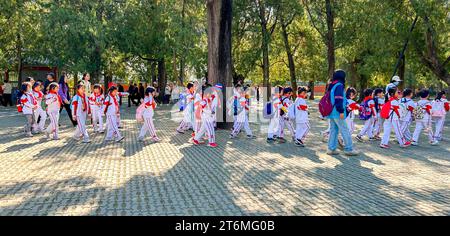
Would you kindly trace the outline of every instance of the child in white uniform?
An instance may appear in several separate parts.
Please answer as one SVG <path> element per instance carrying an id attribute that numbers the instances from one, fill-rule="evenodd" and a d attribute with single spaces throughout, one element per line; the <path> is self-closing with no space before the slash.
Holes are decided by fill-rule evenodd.
<path id="1" fill-rule="evenodd" d="M 62 105 L 62 100 L 58 94 L 59 86 L 57 83 L 53 82 L 49 86 L 47 95 L 45 96 L 45 100 L 47 107 L 47 113 L 50 120 L 50 124 L 48 126 L 46 130 L 46 137 L 50 139 L 50 134 L 53 134 L 53 139 L 58 141 L 59 137 L 58 135 L 59 131 L 59 118 L 60 114 L 59 112 Z"/>
<path id="2" fill-rule="evenodd" d="M 272 107 L 274 115 L 273 116 L 270 120 L 269 122 L 268 131 L 267 142 L 272 144 L 275 140 L 275 136 L 274 134 L 278 133 L 279 123 L 279 107 L 281 103 L 280 99 L 282 95 L 283 89 L 284 88 L 280 86 L 276 86 L 274 95 L 272 98 Z"/>
<path id="3" fill-rule="evenodd" d="M 145 93 L 145 97 L 143 102 L 145 108 L 143 112 L 144 125 L 142 126 L 138 139 L 140 141 L 144 141 L 144 138 L 148 131 L 151 137 L 153 142 L 159 142 L 160 140 L 157 136 L 153 121 L 154 109 L 155 109 L 157 105 L 154 99 L 156 92 L 155 88 L 151 87 L 147 87 Z"/>
<path id="4" fill-rule="evenodd" d="M 309 133 L 310 127 L 308 111 L 308 106 L 306 102 L 306 96 L 308 91 L 309 90 L 305 87 L 302 86 L 298 88 L 297 93 L 298 94 L 294 104 L 296 110 L 295 115 L 296 129 L 295 136 L 296 140 L 295 141 L 295 145 L 298 146 L 304 147 L 304 141 L 308 133 Z"/>
<path id="5" fill-rule="evenodd" d="M 405 89 L 403 92 L 403 97 L 400 101 L 400 103 L 404 106 L 405 112 L 405 114 L 400 118 L 401 132 L 406 140 L 410 141 L 412 139 L 412 135 L 410 131 L 410 126 L 413 119 L 412 112 L 413 112 L 416 105 L 414 101 L 412 99 L 412 90 L 410 89 Z"/>
<path id="6" fill-rule="evenodd" d="M 194 93 L 195 89 L 193 84 L 192 83 L 188 83 L 186 89 L 185 100 L 186 100 L 184 109 L 183 110 L 183 119 L 177 129 L 177 132 L 182 134 L 186 132 L 189 129 L 193 127 L 193 122 L 194 102 Z"/>
<path id="7" fill-rule="evenodd" d="M 79 140 L 81 135 L 83 138 L 83 143 L 90 143 L 90 141 L 88 133 L 86 127 L 86 120 L 88 115 L 90 115 L 90 111 L 89 100 L 86 94 L 85 93 L 85 88 L 82 84 L 78 84 L 76 87 L 76 94 L 72 99 L 72 106 L 73 118 L 77 120 L 77 127 L 74 133 L 73 137 L 75 140 Z"/>
<path id="8" fill-rule="evenodd" d="M 290 98 L 292 95 L 292 88 L 288 87 L 283 89 L 283 94 L 279 108 L 279 115 L 280 113 L 279 120 L 278 141 L 280 143 L 285 143 L 286 141 L 284 138 L 284 129 L 287 125 L 287 127 L 291 134 L 294 140 L 295 138 L 295 133 L 293 125 L 287 114 L 289 106 L 292 105 L 292 100 L 291 102 Z"/>
<path id="9" fill-rule="evenodd" d="M 421 99 L 417 103 L 417 109 L 421 108 L 423 112 L 423 117 L 420 118 L 422 119 L 416 119 L 416 126 L 415 130 L 413 134 L 413 138 L 412 145 L 417 146 L 419 141 L 419 137 L 422 130 L 424 129 L 428 136 L 429 142 L 432 145 L 437 145 L 438 141 L 434 139 L 433 131 L 432 128 L 431 111 L 432 107 L 431 103 L 428 99 L 429 95 L 429 91 L 425 89 L 419 92 L 419 95 Z"/>
<path id="10" fill-rule="evenodd" d="M 24 133 L 25 131 L 26 136 L 30 137 L 34 136 L 32 134 L 32 128 L 35 122 L 34 121 L 34 112 L 37 108 L 37 101 L 32 92 L 32 87 L 31 83 L 27 82 L 26 82 L 22 84 L 21 89 L 22 96 L 20 98 L 20 104 L 22 107 L 22 112 L 25 116 L 27 120 L 27 122 L 24 128 Z"/>
<path id="11" fill-rule="evenodd" d="M 92 117 L 92 123 L 94 130 L 94 132 L 104 133 L 103 120 L 103 114 L 104 116 L 103 109 L 104 97 L 102 88 L 99 84 L 95 84 L 93 87 L 93 92 L 90 96 L 89 98 L 89 102 L 91 107 Z"/>
<path id="12" fill-rule="evenodd" d="M 450 109 L 450 104 L 446 98 L 446 96 L 445 91 L 440 91 L 437 95 L 436 99 L 432 102 L 432 119 L 434 119 L 436 124 L 435 127 L 435 132 L 434 134 L 435 140 L 440 141 L 442 140 L 442 135 L 444 127 L 445 119 L 447 113 Z"/>
<path id="13" fill-rule="evenodd" d="M 380 133 L 381 135 L 381 129 L 383 125 L 382 119 L 380 115 L 380 112 L 385 102 L 385 96 L 383 92 L 383 89 L 379 88 L 378 88 L 374 90 L 374 98 L 376 114 L 377 120 L 374 125 L 373 130 L 373 137 L 377 140 L 381 140 Z"/>
<path id="14" fill-rule="evenodd" d="M 193 141 L 194 145 L 199 145 L 200 143 L 200 138 L 206 133 L 209 141 L 208 146 L 213 148 L 217 147 L 215 140 L 214 117 L 213 112 L 211 112 L 215 109 L 213 105 L 212 98 L 212 94 L 210 89 L 209 91 L 208 86 L 205 89 L 204 95 L 202 100 L 200 101 L 199 106 L 201 106 L 201 126 L 197 133 L 196 131 Z"/>
<path id="15" fill-rule="evenodd" d="M 105 99 L 104 106 L 105 111 L 103 112 L 106 114 L 107 120 L 106 118 L 107 124 L 107 132 L 106 136 L 105 141 L 112 141 L 115 136 L 115 142 L 121 142 L 124 138 L 121 134 L 118 127 L 117 118 L 120 114 L 119 103 L 117 99 L 117 87 L 113 86 L 109 88 L 108 94 Z"/>
<path id="16" fill-rule="evenodd" d="M 386 103 L 382 109 L 381 115 L 385 120 L 383 126 L 384 133 L 381 142 L 380 147 L 386 149 L 390 148 L 389 143 L 390 136 L 391 132 L 391 129 L 394 129 L 395 135 L 401 147 L 405 148 L 411 145 L 411 142 L 407 141 L 403 136 L 400 129 L 400 124 L 399 120 L 401 116 L 400 113 L 400 108 L 399 97 L 401 96 L 401 92 L 395 88 L 389 88 L 388 91 L 389 100 L 387 104 Z M 388 109 L 390 107 L 387 117 L 383 117 L 383 111 Z"/>
<path id="17" fill-rule="evenodd" d="M 37 133 L 44 131 L 46 119 L 47 119 L 47 114 L 42 107 L 42 102 L 44 98 L 44 94 L 41 91 L 41 82 L 35 82 L 33 86 L 33 94 L 37 101 L 37 107 L 35 111 L 34 112 L 34 120 L 35 122 L 34 127 L 34 131 Z M 40 119 L 39 123 L 37 122 L 39 117 L 40 117 Z"/>
<path id="18" fill-rule="evenodd" d="M 350 133 L 351 136 L 355 130 L 355 125 L 354 121 L 355 117 L 355 111 L 359 110 L 359 104 L 358 104 L 353 100 L 355 99 L 357 94 L 356 89 L 355 89 L 352 87 L 351 87 L 347 89 L 346 94 L 348 104 L 347 107 L 348 115 L 346 119 L 346 120 Z"/>
<path id="19" fill-rule="evenodd" d="M 238 101 L 237 114 L 236 118 L 234 122 L 234 128 L 230 135 L 230 138 L 233 139 L 237 137 L 243 127 L 246 133 L 248 139 L 249 138 L 255 138 L 250 128 L 248 118 L 249 105 L 248 100 L 246 97 L 246 93 L 241 88 L 240 93 L 240 97 Z"/>
<path id="20" fill-rule="evenodd" d="M 363 141 L 363 137 L 366 135 L 368 136 L 370 141 L 371 141 L 375 140 L 373 136 L 373 128 L 375 123 L 378 122 L 376 115 L 375 104 L 373 97 L 373 90 L 371 89 L 367 89 L 365 90 L 364 91 L 364 100 L 362 104 L 364 104 L 364 106 L 361 105 L 361 112 L 365 113 L 365 117 L 368 117 L 365 121 L 363 129 L 360 132 L 356 137 L 357 140 L 361 142 Z"/>

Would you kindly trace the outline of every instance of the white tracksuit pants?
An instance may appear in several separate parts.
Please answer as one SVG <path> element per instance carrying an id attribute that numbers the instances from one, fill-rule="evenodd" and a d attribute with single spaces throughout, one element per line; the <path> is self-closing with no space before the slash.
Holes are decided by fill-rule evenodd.
<path id="1" fill-rule="evenodd" d="M 103 124 L 103 119 L 102 115 L 103 113 L 103 109 L 94 107 L 92 107 L 92 116 L 94 132 L 98 131 L 102 131 L 104 129 Z M 98 122 L 98 127 L 97 125 Z"/>
<path id="2" fill-rule="evenodd" d="M 373 131 L 375 120 L 376 119 L 372 116 L 370 119 L 366 120 L 364 126 L 362 130 L 360 131 L 359 136 L 362 137 L 367 134 L 369 138 L 373 138 Z"/>
<path id="3" fill-rule="evenodd" d="M 310 124 L 309 122 L 306 122 L 302 123 L 296 123 L 296 129 L 295 136 L 297 140 L 304 140 L 308 134 L 310 129 Z"/>
<path id="4" fill-rule="evenodd" d="M 401 145 L 405 144 L 406 141 L 402 135 L 401 131 L 400 122 L 399 120 L 386 119 L 384 122 L 383 127 L 384 133 L 381 142 L 381 144 L 388 145 L 390 139 L 391 129 L 394 129 L 395 135 L 397 139 L 400 144 Z"/>
<path id="5" fill-rule="evenodd" d="M 373 136 L 379 136 L 381 133 L 381 129 L 383 126 L 383 120 L 378 112 L 377 116 L 377 120 L 374 124 L 372 132 L 373 134 Z"/>
<path id="6" fill-rule="evenodd" d="M 206 120 L 202 122 L 199 130 L 195 134 L 195 135 L 194 139 L 198 141 L 199 140 L 200 140 L 205 133 L 206 133 L 208 137 L 209 143 L 215 143 L 215 135 L 214 124 L 213 120 Z"/>
<path id="7" fill-rule="evenodd" d="M 53 134 L 53 138 L 58 138 L 59 128 L 59 118 L 60 114 L 58 109 L 57 111 L 50 111 L 48 112 L 48 116 L 50 120 L 50 124 L 48 125 L 47 130 L 46 130 L 48 134 Z"/>
<path id="8" fill-rule="evenodd" d="M 410 131 L 410 127 L 411 121 L 407 121 L 403 120 L 401 121 L 400 122 L 401 128 L 401 132 L 403 136 L 406 140 L 410 140 L 412 139 L 412 135 Z"/>
<path id="9" fill-rule="evenodd" d="M 231 134 L 233 136 L 237 136 L 240 132 L 243 127 L 245 131 L 247 136 L 252 136 L 253 134 L 251 129 L 250 128 L 249 123 L 247 115 L 242 123 L 242 121 L 235 121 L 234 128 Z"/>
<path id="10" fill-rule="evenodd" d="M 284 128 L 287 127 L 293 137 L 295 137 L 295 131 L 293 125 L 291 121 L 288 117 L 281 116 L 280 118 L 279 116 L 279 124 L 278 137 L 283 138 L 284 138 Z"/>
<path id="11" fill-rule="evenodd" d="M 152 117 L 144 117 L 144 123 L 140 131 L 139 138 L 143 139 L 147 133 L 148 131 L 150 135 L 153 138 L 157 137 L 156 130 L 154 126 L 153 119 Z"/>
<path id="12" fill-rule="evenodd" d="M 34 112 L 34 122 L 35 122 L 33 126 L 34 130 L 38 130 L 42 131 L 45 129 L 45 125 L 47 117 L 47 113 L 41 108 L 43 107 L 38 107 Z M 39 115 L 41 117 L 39 123 L 37 123 Z"/>
<path id="13" fill-rule="evenodd" d="M 279 125 L 279 118 L 277 117 L 275 117 L 271 119 L 270 120 L 268 128 L 268 138 L 272 138 L 275 136 L 273 135 L 278 133 Z"/>
<path id="14" fill-rule="evenodd" d="M 436 140 L 441 140 L 445 122 L 445 117 L 434 117 L 436 123 L 435 126 L 435 131 L 434 136 Z"/>
<path id="15" fill-rule="evenodd" d="M 83 140 L 85 141 L 89 140 L 89 136 L 86 127 L 86 121 L 87 115 L 85 112 L 81 112 L 77 114 L 77 127 L 74 134 L 74 138 L 78 139 L 81 136 L 83 136 Z"/>
<path id="16" fill-rule="evenodd" d="M 116 139 L 120 139 L 122 136 L 118 128 L 117 115 L 107 115 L 107 131 L 106 140 L 112 140 L 113 137 L 116 137 Z"/>
<path id="17" fill-rule="evenodd" d="M 426 133 L 427 131 L 428 137 L 430 142 L 434 140 L 432 127 L 431 125 L 431 121 L 429 120 L 418 120 L 420 121 L 416 121 L 416 125 L 415 130 L 413 134 L 413 139 L 415 142 L 419 142 L 420 133 L 424 128 Z"/>
<path id="18" fill-rule="evenodd" d="M 349 130 L 351 136 L 355 130 L 355 126 L 354 119 L 352 119 L 348 117 L 347 116 L 346 120 Z"/>

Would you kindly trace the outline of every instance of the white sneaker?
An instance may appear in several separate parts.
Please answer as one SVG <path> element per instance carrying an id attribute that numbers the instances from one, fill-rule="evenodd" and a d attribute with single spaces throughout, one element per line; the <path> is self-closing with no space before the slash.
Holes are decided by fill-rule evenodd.
<path id="1" fill-rule="evenodd" d="M 89 143 L 92 142 L 88 139 L 85 139 L 81 142 L 84 143 Z"/>
<path id="2" fill-rule="evenodd" d="M 436 146 L 440 143 L 436 140 L 433 141 L 432 142 L 431 140 L 430 145 L 435 146 Z"/>
<path id="3" fill-rule="evenodd" d="M 412 143 L 411 141 L 411 145 L 414 146 L 418 146 L 419 145 L 418 142 L 413 141 Z"/>

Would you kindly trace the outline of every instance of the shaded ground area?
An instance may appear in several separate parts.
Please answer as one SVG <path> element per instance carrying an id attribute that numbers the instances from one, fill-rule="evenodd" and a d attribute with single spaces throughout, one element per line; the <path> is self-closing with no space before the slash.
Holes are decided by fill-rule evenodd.
<path id="1" fill-rule="evenodd" d="M 93 135 L 91 144 L 78 143 L 70 138 L 73 130 L 66 115 L 62 114 L 61 141 L 46 141 L 42 135 L 29 138 L 22 137 L 22 124 L 25 120 L 12 109 L 0 108 L 0 215 L 450 215 L 450 146 L 447 140 L 435 148 L 424 143 L 426 137 L 422 136 L 422 146 L 402 149 L 395 145 L 388 151 L 379 148 L 377 142 L 355 143 L 360 156 L 351 158 L 343 156 L 330 157 L 326 155 L 326 144 L 321 142 L 319 132 L 326 128 L 326 122 L 318 119 L 316 111 L 312 111 L 312 132 L 309 137 L 306 148 L 295 147 L 291 142 L 284 144 L 266 144 L 264 128 L 251 124 L 259 139 L 247 140 L 242 134 L 239 139 L 228 140 L 228 131 L 219 131 L 217 137 L 219 148 L 212 149 L 205 146 L 195 147 L 188 143 L 189 134 L 177 135 L 174 130 L 178 124 L 170 119 L 172 114 L 168 107 L 160 106 L 157 111 L 155 123 L 162 142 L 156 144 L 138 142 L 136 137 L 140 127 L 134 120 L 134 109 L 123 107 L 122 116 L 124 127 L 122 131 L 126 138 L 123 143 L 103 143 L 103 135 Z M 447 123 L 444 136 L 448 139 L 450 134 Z"/>

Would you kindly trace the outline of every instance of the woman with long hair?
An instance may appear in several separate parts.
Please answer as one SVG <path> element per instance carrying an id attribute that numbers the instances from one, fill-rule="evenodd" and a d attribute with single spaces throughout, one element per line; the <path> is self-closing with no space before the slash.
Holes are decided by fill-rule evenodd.
<path id="1" fill-rule="evenodd" d="M 59 88 L 58 93 L 61 98 L 62 102 L 62 105 L 60 109 L 60 113 L 62 112 L 63 108 L 65 108 L 74 127 L 77 126 L 77 121 L 73 119 L 72 114 L 72 112 L 70 106 L 70 100 L 69 87 L 67 83 L 67 77 L 65 73 L 63 73 L 60 78 L 59 81 Z"/>

